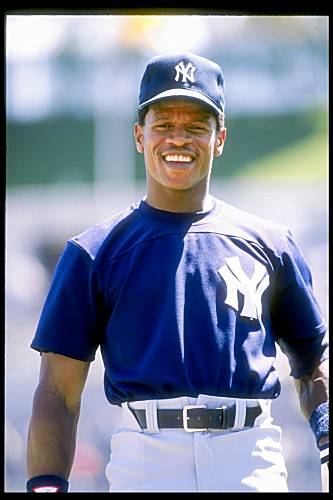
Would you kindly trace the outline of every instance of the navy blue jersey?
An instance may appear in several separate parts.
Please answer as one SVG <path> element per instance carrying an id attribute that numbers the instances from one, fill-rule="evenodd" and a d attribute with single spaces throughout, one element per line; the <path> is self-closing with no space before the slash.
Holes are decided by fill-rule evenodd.
<path id="1" fill-rule="evenodd" d="M 218 396 L 256 398 L 276 398 L 280 391 L 280 382 L 274 366 L 277 342 L 288 357 L 292 376 L 298 378 L 311 371 L 319 360 L 327 356 L 326 325 L 313 294 L 310 271 L 288 228 L 247 213 L 215 198 L 213 208 L 207 212 L 193 213 L 172 213 L 152 208 L 144 200 L 69 240 L 57 266 L 32 344 L 33 349 L 53 352 L 81 360 L 92 361 L 99 346 L 105 366 L 105 394 L 110 403 L 117 404 L 127 401 L 207 394 Z"/>

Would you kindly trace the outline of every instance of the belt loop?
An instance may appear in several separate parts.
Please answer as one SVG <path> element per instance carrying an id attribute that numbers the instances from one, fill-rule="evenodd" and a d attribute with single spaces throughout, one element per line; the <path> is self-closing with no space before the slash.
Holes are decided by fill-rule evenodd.
<path id="1" fill-rule="evenodd" d="M 234 423 L 233 430 L 237 430 L 245 428 L 244 427 L 246 416 L 246 401 L 241 399 L 235 399 L 235 419 Z"/>
<path id="2" fill-rule="evenodd" d="M 147 400 L 146 405 L 146 416 L 147 432 L 150 433 L 159 433 L 159 430 L 157 416 L 157 400 Z"/>

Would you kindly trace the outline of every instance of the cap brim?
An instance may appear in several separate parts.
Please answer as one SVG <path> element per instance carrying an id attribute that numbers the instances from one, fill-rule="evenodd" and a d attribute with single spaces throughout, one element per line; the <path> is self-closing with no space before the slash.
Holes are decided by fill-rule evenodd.
<path id="1" fill-rule="evenodd" d="M 222 110 L 218 108 L 213 101 L 212 101 L 202 93 L 188 89 L 182 89 L 178 88 L 176 89 L 171 89 L 163 92 L 144 102 L 139 105 L 138 109 L 140 110 L 150 104 L 167 98 L 174 97 L 186 97 L 198 100 L 204 103 L 210 107 L 218 115 L 222 114 Z"/>

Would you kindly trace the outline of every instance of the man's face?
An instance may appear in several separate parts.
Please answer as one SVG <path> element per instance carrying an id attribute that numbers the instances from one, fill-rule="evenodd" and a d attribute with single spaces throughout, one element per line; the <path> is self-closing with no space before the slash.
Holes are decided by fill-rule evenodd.
<path id="1" fill-rule="evenodd" d="M 143 127 L 135 123 L 135 136 L 138 151 L 144 153 L 148 181 L 148 185 L 154 185 L 155 189 L 162 188 L 168 188 L 174 190 L 189 190 L 195 187 L 200 183 L 206 184 L 209 178 L 212 166 L 213 157 L 221 155 L 226 134 L 226 128 L 217 133 L 215 116 L 202 105 L 191 100 L 178 98 L 162 101 L 151 105 L 145 117 L 145 123 Z"/>

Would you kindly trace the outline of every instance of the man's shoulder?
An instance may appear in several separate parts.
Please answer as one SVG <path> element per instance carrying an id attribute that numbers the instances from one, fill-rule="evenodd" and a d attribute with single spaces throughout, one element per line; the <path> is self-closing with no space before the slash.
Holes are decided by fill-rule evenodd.
<path id="1" fill-rule="evenodd" d="M 237 226 L 242 227 L 251 227 L 269 231 L 280 232 L 285 232 L 287 228 L 286 224 L 279 223 L 260 215 L 255 214 L 246 210 L 244 210 L 229 203 L 223 201 L 224 212 L 227 218 L 231 221 Z"/>
<path id="2" fill-rule="evenodd" d="M 286 237 L 289 232 L 289 228 L 287 225 L 273 221 L 269 219 L 244 210 L 226 202 L 223 202 L 222 219 L 225 223 L 230 236 L 238 237 L 257 242 L 261 245 L 279 247 Z"/>
<path id="3" fill-rule="evenodd" d="M 72 237 L 69 241 L 80 247 L 88 253 L 93 260 L 101 248 L 110 235 L 115 231 L 119 230 L 124 225 L 130 223 L 135 215 L 139 202 L 129 205 L 126 209 L 117 212 L 88 228 L 79 234 Z"/>

